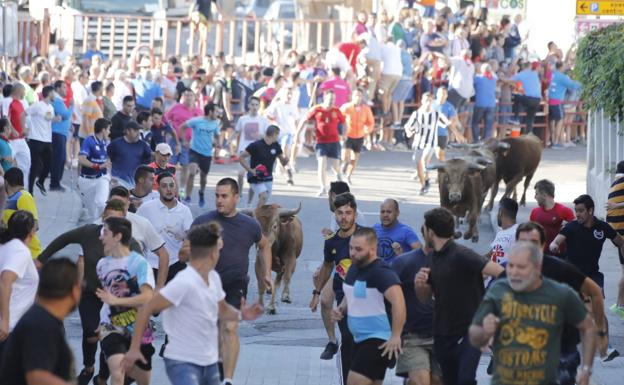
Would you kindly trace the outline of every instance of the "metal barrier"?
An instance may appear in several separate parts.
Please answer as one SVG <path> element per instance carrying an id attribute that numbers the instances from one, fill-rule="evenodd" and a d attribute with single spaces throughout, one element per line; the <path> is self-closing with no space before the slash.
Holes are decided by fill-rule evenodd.
<path id="1" fill-rule="evenodd" d="M 592 196 L 595 203 L 595 216 L 603 218 L 606 216 L 606 212 L 605 207 L 613 177 L 615 173 L 616 165 L 620 160 L 624 160 L 624 141 L 622 124 L 618 118 L 612 120 L 601 111 L 589 111 L 588 118 L 587 136 L 588 140 L 587 147 L 587 193 Z"/>

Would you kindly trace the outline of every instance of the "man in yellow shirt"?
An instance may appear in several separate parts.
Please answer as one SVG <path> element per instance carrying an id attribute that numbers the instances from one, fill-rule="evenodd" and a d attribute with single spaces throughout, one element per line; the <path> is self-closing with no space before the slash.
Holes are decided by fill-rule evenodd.
<path id="1" fill-rule="evenodd" d="M 359 159 L 364 142 L 365 136 L 372 132 L 374 125 L 374 117 L 371 109 L 364 101 L 362 89 L 357 89 L 352 92 L 352 100 L 341 107 L 341 112 L 345 115 L 346 121 L 346 129 L 343 130 L 344 145 L 342 170 L 347 176 L 349 184 L 351 184 L 351 177 Z"/>
<path id="2" fill-rule="evenodd" d="M 30 212 L 35 217 L 35 228 L 38 229 L 38 212 L 34 198 L 28 191 L 24 189 L 24 176 L 22 171 L 18 167 L 13 167 L 6 171 L 4 176 L 5 184 L 5 188 L 7 199 L 5 207 L 2 213 L 2 220 L 3 226 L 7 225 L 9 219 L 14 212 L 18 210 L 22 210 Z M 36 259 L 42 250 L 41 244 L 37 235 L 35 234 L 28 246 L 31 252 L 33 259 Z"/>
<path id="3" fill-rule="evenodd" d="M 102 97 L 103 93 L 103 83 L 100 81 L 94 81 L 91 85 L 92 94 L 85 100 L 81 107 L 82 115 L 82 122 L 79 131 L 79 136 L 81 141 L 94 134 L 94 129 L 95 121 L 103 117 L 103 101 Z"/>

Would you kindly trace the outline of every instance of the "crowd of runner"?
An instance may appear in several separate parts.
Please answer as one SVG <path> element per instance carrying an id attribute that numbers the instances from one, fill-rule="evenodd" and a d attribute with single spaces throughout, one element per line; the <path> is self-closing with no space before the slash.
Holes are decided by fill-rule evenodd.
<path id="1" fill-rule="evenodd" d="M 486 10 L 466 8 L 459 12 L 405 7 L 396 12 L 358 13 L 350 39 L 320 52 L 275 54 L 266 51 L 258 63 L 236 64 L 226 56 L 191 57 L 108 59 L 93 37 L 81 57 L 71 56 L 60 39 L 47 58 L 36 58 L 31 65 L 14 65 L 3 76 L 0 106 L 0 205 L 3 209 L 0 248 L 0 350 L 4 351 L 0 372 L 0 383 L 52 384 L 72 380 L 71 354 L 63 335 L 62 320 L 77 307 L 83 328 L 82 347 L 83 364 L 77 383 L 149 384 L 153 354 L 162 356 L 172 384 L 232 384 L 240 347 L 237 329 L 240 320 L 255 320 L 264 310 L 257 304 L 246 304 L 250 248 L 257 247 L 256 275 L 272 288 L 271 246 L 257 221 L 236 209 L 270 203 L 275 173 L 295 185 L 299 152 L 317 155 L 318 196 L 328 196 L 332 219 L 325 233 L 324 260 L 314 276 L 310 310 L 320 308 L 329 341 L 320 359 L 331 359 L 338 353 L 344 384 L 380 384 L 391 366 L 411 384 L 474 384 L 481 351 L 491 349 L 494 384 L 539 383 L 588 384 L 596 348 L 608 360 L 618 353 L 609 347 L 603 294 L 604 278 L 597 264 L 606 238 L 622 249 L 622 178 L 613 184 L 609 224 L 593 217 L 594 201 L 585 194 L 574 201 L 575 213 L 554 201 L 554 185 L 546 179 L 534 185 L 539 206 L 531 215 L 531 222 L 516 224 L 518 204 L 509 198 L 499 202 L 499 231 L 486 257 L 454 242 L 455 218 L 441 207 L 426 212 L 422 229 L 415 230 L 399 221 L 399 202 L 390 198 L 381 203 L 379 222 L 368 228 L 350 189 L 361 152 L 413 149 L 423 195 L 430 187 L 424 168 L 434 155 L 442 161 L 447 143 L 506 137 L 508 128 L 522 126 L 522 133 L 535 133 L 554 149 L 585 142 L 585 131 L 572 123 L 579 84 L 568 76 L 574 65 L 574 47 L 566 55 L 552 42 L 547 57 L 540 61 L 528 53 L 521 16 L 488 21 Z M 64 194 L 76 189 L 82 198 L 81 225 L 43 246 L 38 237 L 37 194 Z M 193 219 L 190 206 L 206 207 L 205 184 L 212 164 L 240 162 L 240 172 L 216 183 L 214 209 Z M 72 243 L 81 246 L 77 263 L 50 257 Z M 548 131 L 532 127 L 541 103 L 548 104 Z M 159 314 L 166 337 L 164 346 L 154 346 L 154 316 Z M 624 287 L 622 283 L 614 312 L 624 317 Z M 195 174 L 199 174 L 199 191 L 194 196 Z"/>

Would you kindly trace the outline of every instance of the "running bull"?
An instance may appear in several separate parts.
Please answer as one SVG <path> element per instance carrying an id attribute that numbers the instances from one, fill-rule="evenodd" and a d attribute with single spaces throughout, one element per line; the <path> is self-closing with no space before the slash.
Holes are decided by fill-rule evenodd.
<path id="1" fill-rule="evenodd" d="M 482 206 L 484 199 L 484 193 L 482 176 L 481 172 L 487 168 L 470 157 L 458 158 L 448 160 L 442 163 L 436 163 L 430 164 L 427 168 L 431 170 L 438 169 L 438 181 L 440 196 L 440 202 L 441 206 L 450 210 L 456 218 L 462 218 L 466 215 L 469 227 L 468 231 L 464 233 L 464 239 L 470 239 L 474 242 L 478 242 L 479 234 L 477 223 L 480 216 Z"/>
<path id="2" fill-rule="evenodd" d="M 270 314 L 275 314 L 275 295 L 283 279 L 284 287 L 281 298 L 281 302 L 291 303 L 290 290 L 290 282 L 296 268 L 296 260 L 302 252 L 303 238 L 302 224 L 297 215 L 301 209 L 301 203 L 297 209 L 285 209 L 276 204 L 259 206 L 255 211 L 249 210 L 240 210 L 246 214 L 255 217 L 261 226 L 263 234 L 272 246 L 272 270 L 277 273 L 274 289 L 271 294 L 271 299 L 267 309 Z M 263 304 L 263 295 L 268 289 L 257 270 L 260 303 Z"/>

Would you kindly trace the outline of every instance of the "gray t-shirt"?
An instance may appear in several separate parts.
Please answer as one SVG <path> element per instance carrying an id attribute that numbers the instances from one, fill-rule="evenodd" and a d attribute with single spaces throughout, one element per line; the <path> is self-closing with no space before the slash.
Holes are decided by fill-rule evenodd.
<path id="1" fill-rule="evenodd" d="M 221 225 L 222 229 L 223 248 L 221 250 L 219 260 L 215 269 L 219 274 L 224 285 L 231 283 L 238 280 L 247 280 L 249 260 L 249 251 L 252 246 L 260 241 L 262 236 L 261 228 L 259 224 L 255 219 L 244 214 L 238 213 L 232 217 L 226 217 L 216 211 L 211 211 L 196 218 L 190 227 L 212 221 L 216 221 Z"/>

